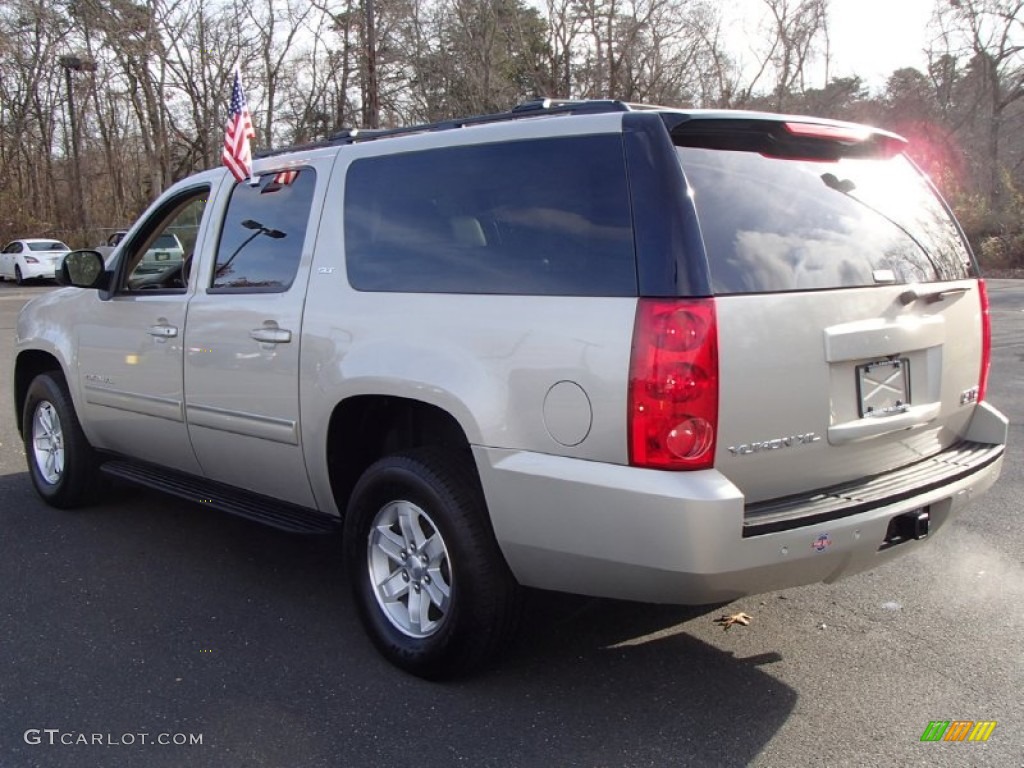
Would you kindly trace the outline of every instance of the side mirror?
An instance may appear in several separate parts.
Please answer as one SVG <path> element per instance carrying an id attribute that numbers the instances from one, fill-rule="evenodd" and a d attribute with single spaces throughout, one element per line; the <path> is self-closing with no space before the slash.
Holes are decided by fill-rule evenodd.
<path id="1" fill-rule="evenodd" d="M 60 285 L 100 289 L 106 288 L 110 278 L 105 271 L 103 256 L 96 250 L 78 250 L 69 252 L 64 258 L 56 275 L 56 280 Z"/>

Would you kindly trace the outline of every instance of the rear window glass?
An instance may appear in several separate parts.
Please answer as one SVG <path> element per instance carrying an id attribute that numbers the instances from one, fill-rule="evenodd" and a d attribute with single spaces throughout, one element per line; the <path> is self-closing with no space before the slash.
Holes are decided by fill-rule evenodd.
<path id="1" fill-rule="evenodd" d="M 170 249 L 181 249 L 177 240 L 173 235 L 165 234 L 158 237 L 152 247 L 153 248 Z"/>
<path id="2" fill-rule="evenodd" d="M 526 141 L 448 148 L 368 158 L 353 161 L 347 176 L 344 214 L 347 269 L 350 282 L 357 290 L 382 291 L 591 296 L 636 296 L 637 288 L 632 225 L 621 137 L 617 134 Z"/>
<path id="3" fill-rule="evenodd" d="M 38 252 L 51 251 L 65 251 L 69 250 L 68 246 L 61 242 L 57 241 L 50 241 L 48 242 L 33 242 L 27 244 L 30 250 Z"/>
<path id="4" fill-rule="evenodd" d="M 960 279 L 969 276 L 970 256 L 952 219 L 917 170 L 902 156 L 821 162 L 774 158 L 752 152 L 680 147 L 676 148 L 694 198 L 716 293 L 779 292 Z"/>

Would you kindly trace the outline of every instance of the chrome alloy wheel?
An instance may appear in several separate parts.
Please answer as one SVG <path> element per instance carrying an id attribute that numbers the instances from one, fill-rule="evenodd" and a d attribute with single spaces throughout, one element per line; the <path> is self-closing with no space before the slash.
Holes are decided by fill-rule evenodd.
<path id="1" fill-rule="evenodd" d="M 53 405 L 49 401 L 43 400 L 37 404 L 33 415 L 32 429 L 33 457 L 40 474 L 47 483 L 54 485 L 59 481 L 64 470 L 65 459 L 63 430 L 59 416 Z"/>
<path id="2" fill-rule="evenodd" d="M 368 563 L 371 586 L 378 603 L 392 625 L 406 635 L 415 638 L 425 638 L 437 633 L 447 617 L 450 606 L 452 581 L 447 548 L 438 528 L 424 510 L 410 501 L 392 501 L 378 511 L 371 525 L 368 538 Z"/>

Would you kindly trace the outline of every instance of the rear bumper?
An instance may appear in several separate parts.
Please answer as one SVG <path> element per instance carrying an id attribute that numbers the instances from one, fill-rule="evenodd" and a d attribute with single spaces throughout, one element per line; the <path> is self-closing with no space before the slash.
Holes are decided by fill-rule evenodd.
<path id="1" fill-rule="evenodd" d="M 744 537 L 745 506 L 742 493 L 716 470 L 688 473 L 662 472 L 532 453 L 477 447 L 475 453 L 497 538 L 514 574 L 523 585 L 576 593 L 649 602 L 696 604 L 730 601 L 741 596 L 823 581 L 830 582 L 877 566 L 926 542 L 913 540 L 881 549 L 893 517 L 928 506 L 933 534 L 996 481 L 1001 470 L 1006 431 L 1006 418 L 988 404 L 979 405 L 966 439 L 995 446 L 987 460 L 951 476 L 950 482 L 925 484 L 920 492 L 903 486 L 890 503 L 878 498 L 872 507 L 845 516 Z"/>
<path id="2" fill-rule="evenodd" d="M 54 279 L 56 267 L 47 261 L 46 263 L 28 264 L 30 263 L 20 264 L 23 279 Z"/>

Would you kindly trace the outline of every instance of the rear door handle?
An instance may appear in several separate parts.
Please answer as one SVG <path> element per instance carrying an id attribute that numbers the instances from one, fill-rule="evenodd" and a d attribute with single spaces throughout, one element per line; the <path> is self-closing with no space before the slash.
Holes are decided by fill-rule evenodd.
<path id="1" fill-rule="evenodd" d="M 250 337 L 255 340 L 264 343 L 278 344 L 281 343 L 290 343 L 292 336 L 291 331 L 285 329 L 264 327 L 256 329 L 250 330 Z"/>
<path id="2" fill-rule="evenodd" d="M 178 328 L 170 325 L 153 325 L 148 330 L 148 334 L 155 337 L 162 338 L 170 338 L 178 336 Z"/>

